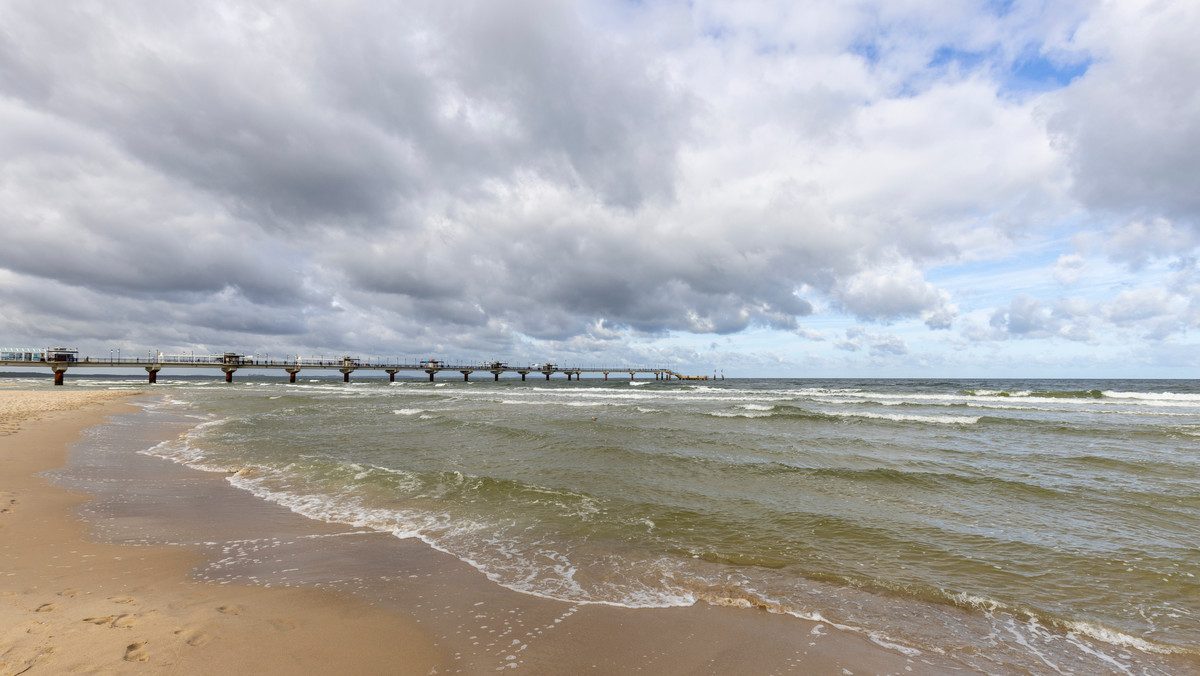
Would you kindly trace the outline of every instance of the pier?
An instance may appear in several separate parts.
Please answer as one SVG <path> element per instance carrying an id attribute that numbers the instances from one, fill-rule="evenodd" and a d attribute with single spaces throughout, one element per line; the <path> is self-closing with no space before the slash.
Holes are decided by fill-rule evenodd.
<path id="1" fill-rule="evenodd" d="M 18 348 L 0 348 L 0 367 L 23 367 L 48 368 L 54 373 L 54 385 L 63 386 L 66 372 L 71 368 L 142 368 L 147 372 L 149 384 L 156 384 L 158 372 L 167 369 L 216 369 L 224 373 L 225 382 L 233 383 L 235 372 L 245 369 L 278 370 L 288 374 L 290 383 L 295 383 L 297 374 L 304 370 L 335 370 L 343 373 L 343 382 L 349 382 L 354 371 L 381 371 L 387 373 L 392 383 L 399 372 L 425 372 L 432 383 L 439 372 L 460 373 L 468 383 L 473 373 L 490 373 L 496 382 L 505 373 L 519 374 L 523 382 L 530 374 L 541 375 L 548 381 L 554 375 L 565 375 L 568 381 L 581 379 L 584 374 L 602 375 L 605 381 L 613 374 L 635 380 L 638 375 L 653 376 L 655 380 L 708 380 L 710 376 L 688 376 L 680 374 L 669 368 L 657 367 L 610 366 L 600 367 L 560 366 L 549 362 L 524 365 L 513 365 L 500 361 L 455 364 L 435 359 L 407 362 L 373 361 L 347 356 L 336 359 L 290 357 L 282 359 L 259 358 L 232 352 L 210 355 L 149 353 L 148 357 L 122 358 L 119 353 L 106 359 L 79 355 L 77 350 L 65 348 L 28 349 Z"/>

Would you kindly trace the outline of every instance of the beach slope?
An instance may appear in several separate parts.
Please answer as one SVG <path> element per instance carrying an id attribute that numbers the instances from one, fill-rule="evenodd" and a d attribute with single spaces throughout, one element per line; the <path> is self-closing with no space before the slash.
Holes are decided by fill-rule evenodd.
<path id="1" fill-rule="evenodd" d="M 103 423 L 105 416 L 132 411 L 130 392 L 82 391 L 0 390 L 0 675 L 51 673 L 332 673 L 339 672 L 424 674 L 442 670 L 447 658 L 414 620 L 372 606 L 351 596 L 314 589 L 284 589 L 198 583 L 190 580 L 187 573 L 198 563 L 198 554 L 180 547 L 106 545 L 92 541 L 76 511 L 89 497 L 52 486 L 40 473 L 65 465 L 68 447 L 87 427 Z"/>

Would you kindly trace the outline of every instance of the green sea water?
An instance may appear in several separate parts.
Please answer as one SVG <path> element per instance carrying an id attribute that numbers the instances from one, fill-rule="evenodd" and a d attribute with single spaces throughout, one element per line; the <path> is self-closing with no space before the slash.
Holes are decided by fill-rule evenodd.
<path id="1" fill-rule="evenodd" d="M 229 472 L 233 484 L 309 517 L 366 526 L 423 541 L 472 565 L 497 584 L 524 593 L 576 602 L 651 607 L 705 603 L 748 606 L 827 622 L 908 654 L 939 652 L 986 673 L 1174 673 L 1200 652 L 1200 381 L 930 380 L 733 380 L 696 384 L 648 381 L 356 382 L 302 377 L 295 385 L 274 377 L 246 378 L 230 386 L 216 379 L 159 377 L 165 398 L 152 406 L 193 416 L 197 424 L 186 436 L 147 451 L 202 469 Z M 78 377 L 81 386 L 121 386 L 121 380 Z"/>

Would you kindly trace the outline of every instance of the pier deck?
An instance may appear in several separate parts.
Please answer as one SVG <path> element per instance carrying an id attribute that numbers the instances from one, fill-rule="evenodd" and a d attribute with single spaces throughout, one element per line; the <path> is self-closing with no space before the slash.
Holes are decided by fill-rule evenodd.
<path id="1" fill-rule="evenodd" d="M 436 374 L 444 371 L 462 373 L 464 381 L 469 381 L 471 374 L 479 372 L 491 373 L 498 382 L 502 374 L 519 374 L 523 382 L 528 374 L 541 374 L 548 380 L 556 373 L 578 381 L 584 374 L 602 374 L 607 381 L 609 374 L 628 374 L 632 381 L 639 374 L 653 375 L 656 380 L 707 380 L 709 376 L 684 376 L 669 368 L 659 367 L 607 366 L 602 367 L 562 366 L 549 363 L 514 365 L 499 361 L 455 364 L 440 360 L 425 360 L 413 362 L 370 361 L 347 356 L 339 359 L 309 358 L 268 359 L 230 353 L 219 355 L 169 355 L 161 353 L 143 358 L 105 358 L 79 357 L 74 350 L 55 348 L 42 351 L 30 350 L 2 352 L 0 356 L 21 358 L 0 358 L 0 367 L 48 368 L 53 371 L 56 385 L 62 385 L 66 371 L 72 368 L 141 368 L 147 371 L 149 384 L 155 384 L 158 372 L 167 369 L 218 369 L 224 373 L 226 382 L 233 382 L 233 374 L 240 369 L 280 370 L 289 374 L 289 382 L 295 382 L 297 374 L 303 370 L 335 370 L 342 373 L 344 382 L 348 382 L 353 371 L 384 371 L 393 382 L 397 373 L 410 371 L 425 372 L 432 382 Z"/>

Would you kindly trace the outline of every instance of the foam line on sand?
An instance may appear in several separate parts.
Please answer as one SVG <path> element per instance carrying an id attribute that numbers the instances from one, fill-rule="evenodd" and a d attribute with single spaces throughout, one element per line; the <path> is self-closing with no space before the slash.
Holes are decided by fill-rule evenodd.
<path id="1" fill-rule="evenodd" d="M 0 675 L 78 673 L 294 674 L 299 673 L 441 673 L 448 659 L 415 620 L 373 606 L 352 596 L 310 588 L 285 589 L 209 584 L 190 580 L 187 573 L 199 562 L 197 553 L 180 547 L 112 545 L 94 542 L 75 512 L 89 497 L 52 486 L 40 473 L 64 465 L 68 447 L 87 427 L 102 423 L 105 416 L 132 411 L 129 392 L 84 391 L 0 390 Z"/>

